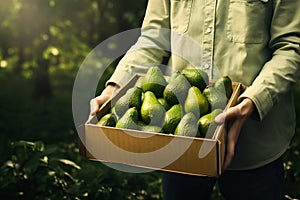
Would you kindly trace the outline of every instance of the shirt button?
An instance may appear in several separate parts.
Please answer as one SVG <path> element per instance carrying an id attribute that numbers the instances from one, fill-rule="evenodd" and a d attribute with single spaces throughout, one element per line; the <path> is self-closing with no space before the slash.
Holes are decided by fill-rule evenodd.
<path id="1" fill-rule="evenodd" d="M 207 33 L 211 33 L 212 29 L 211 31 L 211 28 L 207 28 L 206 31 Z"/>
<path id="2" fill-rule="evenodd" d="M 206 64 L 203 65 L 204 70 L 205 69 L 207 69 L 211 66 L 210 65 L 206 63 Z"/>

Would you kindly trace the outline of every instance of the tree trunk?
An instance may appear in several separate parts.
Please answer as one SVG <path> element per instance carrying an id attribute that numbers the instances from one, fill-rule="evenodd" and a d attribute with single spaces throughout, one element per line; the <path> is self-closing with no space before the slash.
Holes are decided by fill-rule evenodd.
<path id="1" fill-rule="evenodd" d="M 37 65 L 34 76 L 34 87 L 33 96 L 38 99 L 44 99 L 51 98 L 52 96 L 52 88 L 50 82 L 49 69 L 50 61 L 43 58 L 43 53 L 45 50 L 47 46 L 45 45 L 41 45 L 38 52 L 37 63 Z"/>
<path id="2" fill-rule="evenodd" d="M 24 61 L 25 63 L 24 47 L 23 43 L 21 43 L 23 42 L 19 43 L 18 52 L 18 60 L 14 69 L 14 74 L 19 75 L 21 74 L 23 67 Z"/>

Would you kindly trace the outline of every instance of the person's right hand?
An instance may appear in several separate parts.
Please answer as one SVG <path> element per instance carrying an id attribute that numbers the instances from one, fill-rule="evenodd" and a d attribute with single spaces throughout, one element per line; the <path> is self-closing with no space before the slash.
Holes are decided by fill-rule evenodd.
<path id="1" fill-rule="evenodd" d="M 120 88 L 116 85 L 107 85 L 107 86 L 100 95 L 92 99 L 91 98 L 90 105 L 90 115 L 92 116 L 96 114 L 99 110 L 102 105 L 108 100 L 112 97 L 112 95 Z"/>
<path id="2" fill-rule="evenodd" d="M 255 105 L 253 102 L 250 98 L 245 98 L 238 104 L 230 108 L 221 114 L 220 114 L 215 118 L 215 122 L 219 125 L 223 124 L 226 120 L 228 125 L 227 136 L 226 153 L 225 160 L 223 166 L 223 170 L 226 170 L 230 165 L 235 153 L 235 147 L 242 128 L 244 124 L 252 114 L 256 108 L 255 109 Z"/>

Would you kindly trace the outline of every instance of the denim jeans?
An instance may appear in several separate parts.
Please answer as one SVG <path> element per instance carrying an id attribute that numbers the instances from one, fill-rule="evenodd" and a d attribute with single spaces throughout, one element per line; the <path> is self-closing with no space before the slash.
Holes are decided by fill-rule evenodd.
<path id="1" fill-rule="evenodd" d="M 221 193 L 226 200 L 281 200 L 281 187 L 284 180 L 284 171 L 282 159 L 277 160 L 260 168 L 250 170 L 232 171 L 225 171 L 219 178 L 205 177 L 193 176 L 174 173 L 163 172 L 163 190 L 164 200 L 209 200 L 215 184 L 218 182 Z"/>

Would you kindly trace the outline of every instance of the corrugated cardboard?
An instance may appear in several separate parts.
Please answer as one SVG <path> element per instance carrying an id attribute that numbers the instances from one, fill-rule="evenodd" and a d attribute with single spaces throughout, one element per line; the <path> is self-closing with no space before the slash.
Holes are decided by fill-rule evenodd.
<path id="1" fill-rule="evenodd" d="M 80 154 L 91 160 L 95 160 L 104 162 L 119 163 L 137 167 L 194 175 L 215 177 L 221 174 L 222 170 L 222 165 L 225 155 L 225 145 L 226 135 L 225 124 L 217 127 L 212 138 L 196 138 L 181 136 L 177 136 L 161 133 L 144 132 L 140 131 L 121 129 L 95 125 L 100 117 L 107 113 L 110 108 L 111 100 L 102 107 L 97 115 L 79 128 L 80 140 Z M 242 91 L 242 85 L 238 83 L 234 83 L 232 96 L 225 109 L 235 105 L 238 97 Z M 138 77 L 136 75 L 125 87 L 121 89 L 119 93 L 112 98 L 117 99 L 124 94 L 127 90 L 133 86 Z"/>

